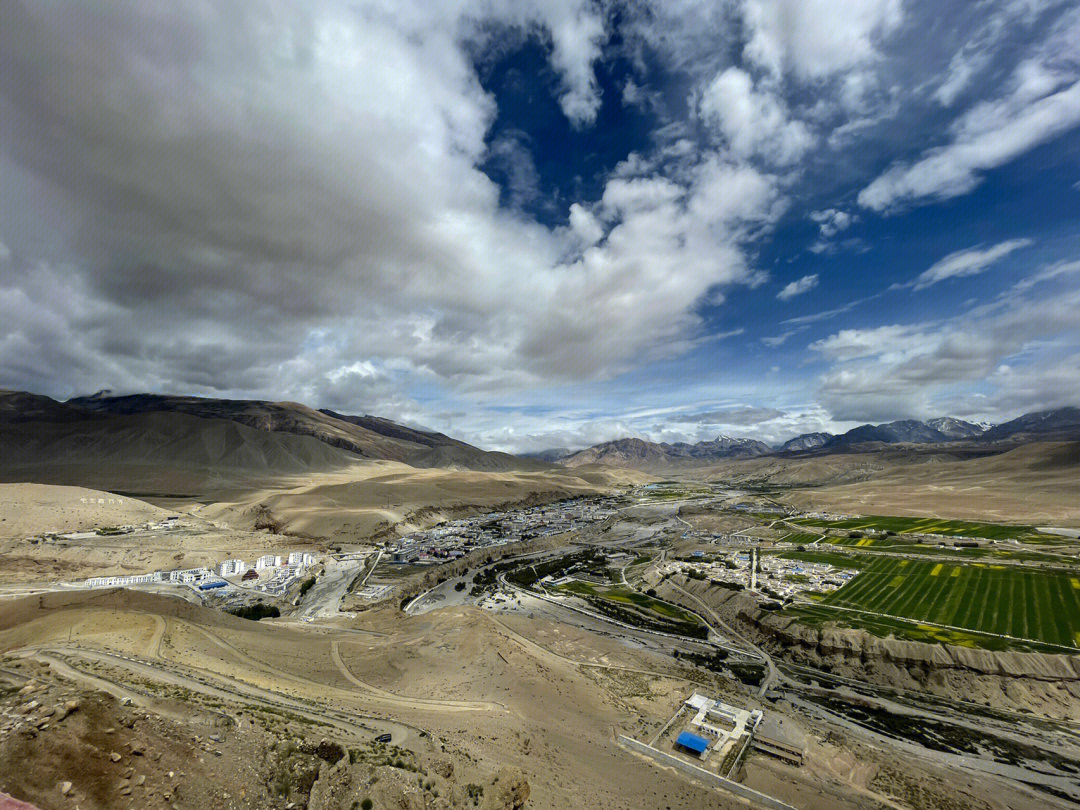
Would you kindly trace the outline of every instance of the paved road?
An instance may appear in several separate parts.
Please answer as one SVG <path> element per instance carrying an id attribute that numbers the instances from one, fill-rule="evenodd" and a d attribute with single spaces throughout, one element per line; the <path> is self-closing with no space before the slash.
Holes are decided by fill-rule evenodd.
<path id="1" fill-rule="evenodd" d="M 784 677 L 778 670 L 771 656 L 744 636 L 722 621 L 718 615 L 705 603 L 697 597 L 669 580 L 667 584 L 700 606 L 707 615 L 711 617 L 714 623 L 725 630 L 731 638 L 736 639 L 746 646 L 747 650 L 752 650 L 754 656 L 765 662 L 767 673 L 760 686 L 758 694 L 764 696 L 777 680 Z M 744 649 L 743 654 L 748 654 Z"/>

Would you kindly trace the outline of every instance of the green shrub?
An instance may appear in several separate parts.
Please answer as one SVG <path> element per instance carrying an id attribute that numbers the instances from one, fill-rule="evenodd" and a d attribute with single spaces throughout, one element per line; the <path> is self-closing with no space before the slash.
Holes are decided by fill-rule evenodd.
<path id="1" fill-rule="evenodd" d="M 280 610 L 275 606 L 259 602 L 258 603 L 244 606 L 227 611 L 233 615 L 249 620 L 258 621 L 264 618 L 275 618 L 280 617 Z"/>

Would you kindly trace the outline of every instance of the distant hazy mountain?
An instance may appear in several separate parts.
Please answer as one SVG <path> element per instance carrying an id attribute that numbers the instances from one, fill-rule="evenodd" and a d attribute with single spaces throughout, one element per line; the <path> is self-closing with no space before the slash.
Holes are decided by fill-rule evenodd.
<path id="1" fill-rule="evenodd" d="M 771 453 L 770 447 L 757 440 L 719 436 L 714 440 L 695 443 L 655 443 L 636 438 L 622 439 L 597 445 L 577 452 L 560 460 L 563 465 L 571 467 L 592 464 L 631 468 L 656 468 L 699 465 L 730 458 L 749 458 Z"/>
<path id="2" fill-rule="evenodd" d="M 988 426 L 968 422 L 951 417 L 940 417 L 926 421 L 927 425 L 950 439 L 958 440 L 978 437 L 986 431 Z"/>
<path id="3" fill-rule="evenodd" d="M 569 467 L 594 464 L 628 468 L 662 470 L 666 468 L 700 466 L 726 459 L 754 458 L 769 455 L 808 452 L 825 455 L 861 450 L 872 450 L 875 444 L 912 444 L 929 445 L 970 441 L 990 442 L 1028 438 L 1032 441 L 1080 439 L 1080 408 L 1070 407 L 1052 411 L 1031 413 L 997 426 L 972 423 L 952 417 L 939 417 L 927 421 L 901 420 L 875 425 L 862 425 L 839 435 L 822 432 L 807 433 L 790 439 L 774 450 L 760 441 L 719 436 L 716 440 L 696 443 L 655 443 L 636 438 L 627 438 L 604 443 L 561 457 L 553 450 L 547 458 Z"/>
<path id="4" fill-rule="evenodd" d="M 943 417 L 924 422 L 913 420 L 902 420 L 876 425 L 862 425 L 829 440 L 824 446 L 830 448 L 838 448 L 871 442 L 891 444 L 896 443 L 915 443 L 920 444 L 946 442 L 974 438 L 983 434 L 984 429 L 980 426 L 950 417 Z"/>
<path id="5" fill-rule="evenodd" d="M 557 462 L 573 454 L 575 451 L 568 448 L 552 448 L 539 451 L 532 451 L 517 454 L 523 458 L 532 459 L 547 462 Z"/>
<path id="6" fill-rule="evenodd" d="M 1031 435 L 1039 439 L 1055 438 L 1080 439 L 1080 407 L 1066 407 L 1055 410 L 1029 413 L 1010 421 L 989 428 L 982 436 L 985 440 L 993 441 L 1026 435 Z"/>
<path id="7" fill-rule="evenodd" d="M 798 436 L 783 443 L 778 449 L 781 452 L 794 452 L 815 449 L 824 445 L 835 435 L 827 432 L 812 432 Z"/>

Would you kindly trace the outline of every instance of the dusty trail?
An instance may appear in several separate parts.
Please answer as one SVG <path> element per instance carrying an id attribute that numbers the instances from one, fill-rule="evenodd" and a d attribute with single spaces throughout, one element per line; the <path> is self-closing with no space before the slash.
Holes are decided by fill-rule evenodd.
<path id="1" fill-rule="evenodd" d="M 434 699 L 404 696 L 380 689 L 364 682 L 351 673 L 340 656 L 338 645 L 342 642 L 331 639 L 331 655 L 338 669 L 347 680 L 360 688 L 366 697 L 375 701 L 405 708 L 455 712 L 464 711 L 507 711 L 506 707 L 496 703 L 481 701 L 463 701 Z M 227 651 L 245 666 L 272 677 L 281 682 L 290 682 L 306 688 L 312 687 L 324 693 L 329 691 L 355 698 L 356 694 L 348 690 L 315 681 L 260 662 L 231 643 L 205 628 L 191 624 L 187 625 L 201 634 L 217 646 Z"/>
<path id="2" fill-rule="evenodd" d="M 375 716 L 329 707 L 312 710 L 310 703 L 290 697 L 210 671 L 173 664 L 167 669 L 155 664 L 101 650 L 82 647 L 51 646 L 25 649 L 26 656 L 59 661 L 76 676 L 91 679 L 97 677 L 82 672 L 56 656 L 69 656 L 116 666 L 157 682 L 179 687 L 199 694 L 233 702 L 262 704 L 278 710 L 285 710 L 319 724 L 327 724 L 358 739 L 367 739 L 370 735 L 388 732 L 394 734 L 394 743 L 401 744 L 410 736 L 418 735 L 421 730 L 408 724 Z M 120 696 L 130 696 L 139 703 L 146 704 L 146 698 L 106 679 L 103 683 L 112 687 L 105 690 Z M 194 674 L 189 674 L 182 669 L 190 669 Z"/>
<path id="3" fill-rule="evenodd" d="M 709 687 L 705 682 L 661 671 L 618 665 L 579 661 L 561 655 L 545 648 L 521 635 L 493 616 L 489 616 L 490 620 L 507 634 L 509 638 L 537 657 L 550 659 L 574 666 L 627 672 L 677 680 Z"/>
<path id="4" fill-rule="evenodd" d="M 459 701 L 401 696 L 376 687 L 356 677 L 341 658 L 340 645 L 346 643 L 336 639 L 331 642 L 331 655 L 335 664 L 344 677 L 363 691 L 375 698 L 396 703 L 404 703 L 413 708 L 433 709 L 443 711 L 495 711 L 508 712 L 509 708 L 499 703 L 484 701 Z"/>

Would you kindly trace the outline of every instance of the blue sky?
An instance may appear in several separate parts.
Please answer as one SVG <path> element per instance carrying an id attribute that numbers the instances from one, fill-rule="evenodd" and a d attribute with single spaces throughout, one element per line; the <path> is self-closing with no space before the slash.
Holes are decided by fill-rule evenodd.
<path id="1" fill-rule="evenodd" d="M 993 422 L 1080 399 L 1080 6 L 1046 0 L 952 3 L 899 0 L 742 0 L 709 4 L 524 0 L 501 3 L 265 2 L 237 8 L 149 3 L 5 4 L 0 13 L 0 385 L 66 397 L 100 389 L 288 399 L 439 428 L 486 447 L 515 450 L 581 446 L 626 435 L 695 441 L 724 433 L 778 442 L 809 430 L 841 430 L 862 422 L 950 415 Z"/>

